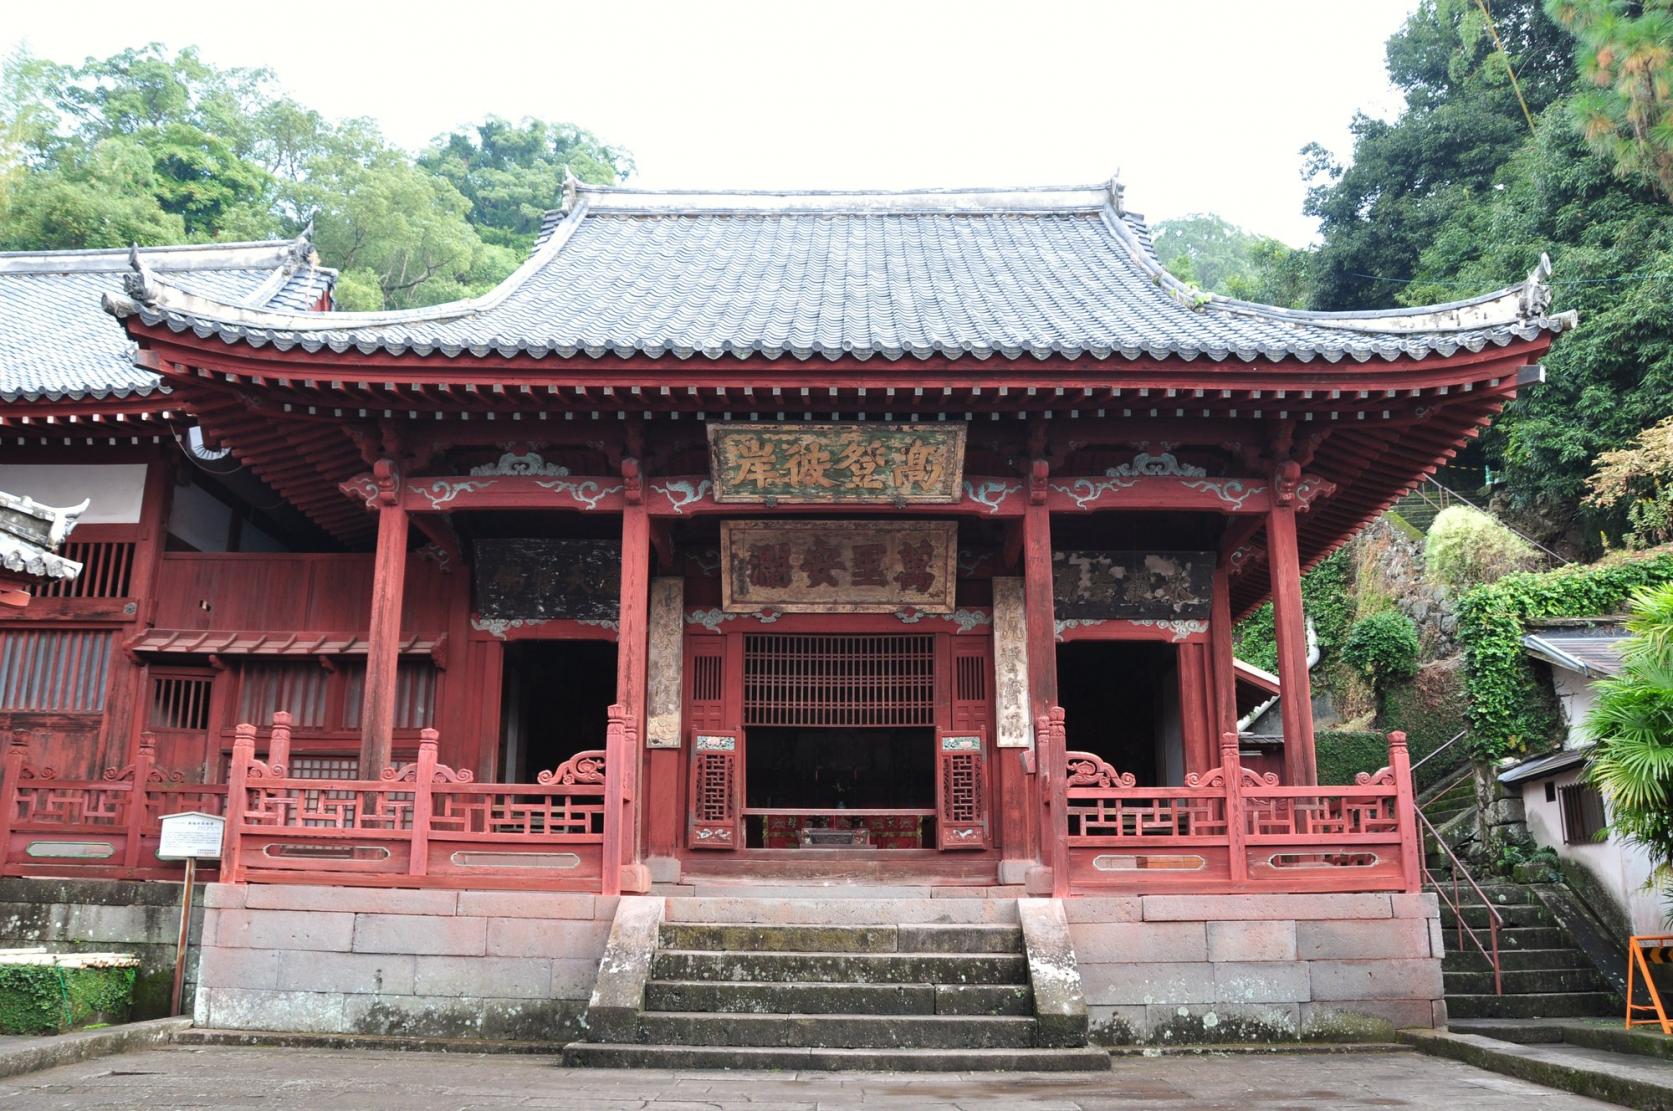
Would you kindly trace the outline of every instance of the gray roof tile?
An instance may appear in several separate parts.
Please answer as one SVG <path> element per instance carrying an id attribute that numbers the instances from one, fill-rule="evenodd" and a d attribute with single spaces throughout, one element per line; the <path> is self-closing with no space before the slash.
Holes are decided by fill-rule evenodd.
<path id="1" fill-rule="evenodd" d="M 677 193 L 589 186 L 573 188 L 567 210 L 548 219 L 532 258 L 495 291 L 474 300 L 401 312 L 298 315 L 226 305 L 178 287 L 168 276 L 142 283 L 143 295 L 108 297 L 110 311 L 180 331 L 281 349 L 439 353 L 619 354 L 901 359 L 912 356 L 1140 358 L 1358 360 L 1475 351 L 1558 330 L 1574 321 L 1570 314 L 1549 315 L 1545 263 L 1527 281 L 1481 298 L 1421 309 L 1355 314 L 1305 313 L 1208 296 L 1181 284 L 1159 266 L 1142 218 L 1121 209 L 1119 189 L 1107 187 L 890 193 Z"/>
<path id="2" fill-rule="evenodd" d="M 157 376 L 133 365 L 134 347 L 101 309 L 102 295 L 122 291 L 124 276 L 131 272 L 129 249 L 116 250 L 0 253 L 0 398 L 5 401 L 146 395 L 160 388 Z M 144 249 L 140 253 L 147 265 L 180 290 L 221 303 L 269 307 L 288 312 L 308 311 L 331 289 L 336 272 L 318 266 L 307 238 L 244 244 L 216 244 Z"/>

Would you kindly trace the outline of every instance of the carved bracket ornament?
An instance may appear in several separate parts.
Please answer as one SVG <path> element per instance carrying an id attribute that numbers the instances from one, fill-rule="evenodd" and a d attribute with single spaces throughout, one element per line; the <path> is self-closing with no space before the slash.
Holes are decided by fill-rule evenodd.
<path id="1" fill-rule="evenodd" d="M 412 488 L 429 503 L 431 510 L 441 510 L 462 494 L 481 491 L 494 485 L 494 480 L 467 480 L 433 479 L 431 480 L 416 480 Z"/>
<path id="2" fill-rule="evenodd" d="M 474 476 L 568 476 L 571 472 L 567 467 L 554 463 L 548 463 L 539 452 L 532 450 L 521 453 L 514 452 L 514 445 L 506 445 L 507 449 L 495 462 L 473 466 L 469 473 Z"/>
<path id="3" fill-rule="evenodd" d="M 595 481 L 587 480 L 578 482 L 560 479 L 551 481 L 537 481 L 536 485 L 551 491 L 561 497 L 566 497 L 589 510 L 596 510 L 600 502 L 611 495 L 625 491 L 623 484 L 606 487 Z"/>
<path id="4" fill-rule="evenodd" d="M 673 513 L 683 515 L 686 507 L 698 505 L 705 502 L 713 488 L 713 482 L 707 478 L 694 482 L 687 480 L 677 480 L 662 484 L 652 483 L 650 487 L 653 493 L 659 494 L 666 498 Z"/>
<path id="5" fill-rule="evenodd" d="M 1132 788 L 1136 786 L 1136 775 L 1130 772 L 1118 772 L 1108 763 L 1092 753 L 1074 751 L 1065 753 L 1068 785 L 1074 787 Z"/>
<path id="6" fill-rule="evenodd" d="M 1022 492 L 1022 483 L 1000 480 L 985 480 L 977 484 L 967 480 L 962 483 L 965 496 L 968 500 L 986 508 L 990 514 L 997 514 L 1006 501 L 1013 495 Z"/>
<path id="7" fill-rule="evenodd" d="M 537 783 L 547 785 L 602 784 L 605 780 L 606 752 L 598 750 L 591 750 L 578 753 L 553 770 L 544 770 L 537 774 Z"/>

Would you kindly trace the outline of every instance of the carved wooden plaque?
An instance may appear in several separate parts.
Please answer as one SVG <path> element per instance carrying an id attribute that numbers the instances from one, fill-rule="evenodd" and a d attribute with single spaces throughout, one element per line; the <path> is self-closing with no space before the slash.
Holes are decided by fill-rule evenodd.
<path id="1" fill-rule="evenodd" d="M 960 501 L 966 430 L 962 423 L 910 424 L 749 424 L 709 424 L 711 471 L 716 502 L 753 504 L 902 503 L 952 503 Z"/>
<path id="2" fill-rule="evenodd" d="M 537 620 L 550 619 L 613 622 L 619 619 L 621 552 L 619 540 L 491 539 L 475 540 L 473 566 L 477 610 L 486 618 Z"/>
<path id="3" fill-rule="evenodd" d="M 1057 551 L 1053 553 L 1054 609 L 1057 620 L 1096 620 L 1100 619 L 1151 620 L 1209 619 L 1215 556 L 1208 552 Z"/>
<path id="4" fill-rule="evenodd" d="M 723 607 L 731 613 L 771 609 L 786 612 L 887 613 L 909 607 L 928 613 L 952 613 L 955 607 L 957 528 L 956 522 L 789 521 L 722 521 L 722 573 Z"/>

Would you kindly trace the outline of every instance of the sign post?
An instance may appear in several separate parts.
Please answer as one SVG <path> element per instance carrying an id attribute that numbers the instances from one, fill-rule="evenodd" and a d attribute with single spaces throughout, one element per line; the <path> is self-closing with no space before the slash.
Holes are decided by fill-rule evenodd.
<path id="1" fill-rule="evenodd" d="M 185 964 L 189 943 L 189 926 L 195 880 L 196 861 L 200 858 L 218 860 L 221 856 L 225 822 L 222 817 L 202 812 L 184 812 L 164 816 L 160 819 L 161 833 L 157 854 L 159 860 L 185 860 L 185 867 L 177 941 L 177 950 L 171 996 L 170 1015 L 180 1015 Z"/>

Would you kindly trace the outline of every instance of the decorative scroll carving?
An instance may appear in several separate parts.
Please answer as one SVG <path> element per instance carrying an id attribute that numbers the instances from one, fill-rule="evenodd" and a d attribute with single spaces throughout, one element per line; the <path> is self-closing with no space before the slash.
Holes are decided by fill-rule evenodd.
<path id="1" fill-rule="evenodd" d="M 537 780 L 541 785 L 558 784 L 564 785 L 583 784 L 602 784 L 605 780 L 606 753 L 602 750 L 589 750 L 578 753 L 552 770 L 545 770 L 538 773 Z"/>
<path id="2" fill-rule="evenodd" d="M 929 617 L 951 621 L 956 624 L 961 632 L 968 633 L 977 627 L 992 624 L 992 615 L 982 610 L 961 608 L 949 614 L 933 614 L 911 607 L 896 610 L 894 617 L 903 624 L 916 624 Z"/>
<path id="3" fill-rule="evenodd" d="M 1193 788 L 1224 788 L 1226 784 L 1224 766 L 1204 773 L 1188 773 L 1186 777 L 1186 786 Z M 1260 773 L 1251 768 L 1240 766 L 1240 784 L 1245 787 L 1275 787 L 1280 785 L 1279 776 L 1274 772 Z"/>
<path id="4" fill-rule="evenodd" d="M 1065 752 L 1068 785 L 1073 786 L 1116 787 L 1131 788 L 1136 785 L 1136 777 L 1132 772 L 1118 773 L 1111 765 L 1094 754 L 1080 751 Z"/>
<path id="5" fill-rule="evenodd" d="M 1301 479 L 1296 489 L 1295 498 L 1298 511 L 1308 511 L 1317 497 L 1328 497 L 1334 494 L 1338 488 L 1335 484 L 1316 476 L 1308 476 Z"/>
<path id="6" fill-rule="evenodd" d="M 1088 628 L 1100 626 L 1109 623 L 1104 619 L 1060 619 L 1055 621 L 1055 631 L 1054 640 L 1059 642 L 1063 641 L 1065 632 L 1077 628 Z"/>
<path id="7" fill-rule="evenodd" d="M 369 510 L 377 508 L 379 488 L 370 471 L 353 476 L 339 485 L 339 489 L 345 496 L 362 501 Z"/>
<path id="8" fill-rule="evenodd" d="M 412 489 L 426 500 L 432 510 L 439 511 L 462 494 L 480 491 L 494 485 L 494 480 L 477 480 L 455 481 L 444 479 L 419 480 L 413 484 Z"/>
<path id="9" fill-rule="evenodd" d="M 1105 476 L 1134 477 L 1174 476 L 1193 477 L 1206 476 L 1208 472 L 1204 468 L 1180 462 L 1171 450 L 1165 450 L 1171 445 L 1162 445 L 1164 449 L 1155 455 L 1140 450 L 1131 462 L 1106 469 Z"/>
<path id="10" fill-rule="evenodd" d="M 1130 488 L 1137 485 L 1137 479 L 1111 476 L 1100 479 L 1080 478 L 1067 485 L 1052 484 L 1051 489 L 1063 494 L 1075 502 L 1077 509 L 1084 509 L 1101 498 L 1104 494 Z"/>
<path id="11" fill-rule="evenodd" d="M 968 480 L 964 480 L 963 487 L 966 498 L 988 509 L 989 514 L 997 514 L 1008 498 L 1022 491 L 1021 483 L 999 480 L 986 480 L 977 485 Z"/>
<path id="12" fill-rule="evenodd" d="M 1182 488 L 1211 494 L 1224 503 L 1233 510 L 1241 510 L 1249 498 L 1265 492 L 1266 486 L 1260 483 L 1250 483 L 1235 479 L 1204 479 L 1199 481 L 1184 483 Z"/>
<path id="13" fill-rule="evenodd" d="M 438 763 L 434 768 L 432 784 L 460 784 L 474 782 L 474 773 L 468 769 L 454 769 Z M 385 767 L 380 773 L 380 780 L 387 782 L 414 783 L 417 781 L 419 767 L 417 763 L 407 763 L 394 767 Z"/>
<path id="14" fill-rule="evenodd" d="M 520 454 L 515 452 L 509 448 L 495 462 L 473 466 L 469 473 L 473 475 L 522 476 L 566 476 L 571 473 L 568 468 L 558 464 L 546 462 L 539 452 L 532 450 Z"/>
<path id="15" fill-rule="evenodd" d="M 536 481 L 537 485 L 549 490 L 560 496 L 565 496 L 589 510 L 596 510 L 601 501 L 613 494 L 623 492 L 626 484 L 621 484 L 605 487 L 593 480 L 586 480 L 579 482 L 560 480 Z"/>
<path id="16" fill-rule="evenodd" d="M 780 612 L 773 609 L 765 609 L 747 613 L 734 613 L 719 609 L 692 610 L 686 614 L 685 620 L 687 624 L 700 625 L 712 632 L 718 632 L 724 622 L 734 620 L 752 620 L 765 624 L 775 623 L 780 618 Z"/>
<path id="17" fill-rule="evenodd" d="M 1193 635 L 1207 634 L 1209 626 L 1207 621 L 1195 620 L 1161 620 L 1139 619 L 1133 621 L 1132 624 L 1147 627 L 1153 627 L 1169 631 L 1173 642 L 1183 642 Z"/>
<path id="18" fill-rule="evenodd" d="M 1396 781 L 1395 773 L 1391 767 L 1385 766 L 1374 773 L 1360 772 L 1355 774 L 1355 783 L 1362 786 L 1371 785 L 1394 785 Z"/>
<path id="19" fill-rule="evenodd" d="M 660 484 L 652 483 L 650 488 L 655 493 L 663 495 L 674 513 L 683 515 L 686 507 L 703 503 L 713 488 L 713 482 L 707 478 L 694 483 L 689 480 L 678 480 Z"/>

